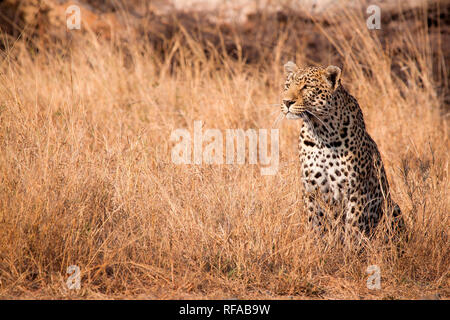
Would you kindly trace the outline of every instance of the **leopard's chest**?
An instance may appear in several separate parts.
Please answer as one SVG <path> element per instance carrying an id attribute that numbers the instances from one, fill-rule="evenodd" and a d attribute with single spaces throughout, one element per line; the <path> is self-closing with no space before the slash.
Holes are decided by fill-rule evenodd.
<path id="1" fill-rule="evenodd" d="M 302 170 L 302 180 L 306 193 L 318 191 L 323 195 L 326 201 L 332 200 L 337 201 L 341 201 L 346 197 L 349 180 L 348 176 L 351 174 L 351 169 L 347 164 L 347 160 L 342 156 L 343 154 L 339 148 L 330 148 L 316 144 L 313 146 L 306 141 L 300 140 L 300 159 Z"/>

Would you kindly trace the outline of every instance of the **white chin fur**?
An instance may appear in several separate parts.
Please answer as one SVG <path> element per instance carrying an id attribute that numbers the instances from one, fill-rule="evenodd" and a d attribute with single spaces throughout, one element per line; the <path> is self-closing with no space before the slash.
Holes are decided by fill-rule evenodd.
<path id="1" fill-rule="evenodd" d="M 287 113 L 286 115 L 286 119 L 295 120 L 295 119 L 299 119 L 302 118 L 298 115 L 293 114 L 291 113 Z"/>

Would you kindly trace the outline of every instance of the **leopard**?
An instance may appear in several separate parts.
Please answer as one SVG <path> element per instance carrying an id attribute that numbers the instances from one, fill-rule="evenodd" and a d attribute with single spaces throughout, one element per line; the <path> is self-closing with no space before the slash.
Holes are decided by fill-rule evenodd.
<path id="1" fill-rule="evenodd" d="M 383 162 L 377 145 L 367 131 L 362 111 L 357 101 L 344 87 L 341 80 L 341 69 L 333 64 L 326 67 L 318 66 L 298 67 L 294 62 L 290 61 L 284 65 L 286 79 L 282 96 L 281 111 L 286 119 L 295 120 L 302 119 L 298 143 L 301 177 L 303 188 L 303 202 L 310 224 L 326 232 L 328 226 L 340 226 L 345 234 L 351 233 L 371 237 L 383 217 L 389 217 L 392 222 L 388 228 L 390 232 L 398 234 L 405 226 L 400 207 L 392 199 Z"/>

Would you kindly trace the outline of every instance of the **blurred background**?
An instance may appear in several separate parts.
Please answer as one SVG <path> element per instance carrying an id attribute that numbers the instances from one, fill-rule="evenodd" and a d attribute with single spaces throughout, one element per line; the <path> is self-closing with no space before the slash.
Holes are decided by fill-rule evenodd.
<path id="1" fill-rule="evenodd" d="M 374 31 L 382 46 L 389 45 L 393 56 L 405 54 L 405 47 L 394 39 L 403 35 L 405 28 L 413 35 L 423 26 L 416 20 L 420 16 L 421 22 L 425 22 L 432 49 L 433 74 L 440 80 L 447 78 L 442 67 L 442 61 L 449 61 L 450 43 L 450 2 L 446 0 L 410 0 L 401 2 L 385 0 L 371 1 L 299 0 L 239 0 L 231 1 L 209 0 L 150 0 L 146 1 L 124 0 L 83 0 L 79 1 L 47 0 L 1 0 L 0 5 L 0 26 L 4 43 L 9 36 L 11 42 L 20 37 L 32 42 L 41 41 L 53 41 L 65 38 L 67 31 L 65 9 L 72 4 L 80 6 L 83 26 L 78 32 L 70 32 L 71 36 L 92 32 L 100 39 L 119 39 L 123 40 L 138 39 L 149 42 L 160 51 L 168 50 L 165 44 L 177 37 L 190 36 L 208 51 L 208 46 L 221 47 L 231 56 L 243 58 L 248 63 L 270 58 L 281 35 L 285 35 L 283 41 L 282 60 L 294 59 L 297 51 L 304 53 L 308 63 L 343 62 L 333 41 L 326 34 L 327 30 L 339 28 L 343 20 L 335 16 L 342 16 L 344 20 L 347 11 L 358 9 L 362 18 L 370 16 L 364 11 L 371 3 L 381 7 L 381 20 L 382 28 Z"/>

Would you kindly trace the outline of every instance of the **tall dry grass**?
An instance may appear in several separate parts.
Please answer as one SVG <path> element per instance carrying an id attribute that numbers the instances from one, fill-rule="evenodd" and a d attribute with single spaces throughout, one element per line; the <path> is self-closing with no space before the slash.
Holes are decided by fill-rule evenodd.
<path id="1" fill-rule="evenodd" d="M 298 298 L 417 298 L 432 293 L 449 298 L 449 274 L 448 117 L 443 115 L 442 96 L 438 94 L 430 63 L 432 48 L 424 26 L 422 34 L 405 33 L 395 38 L 412 54 L 394 62 L 388 46 L 381 46 L 376 32 L 367 30 L 364 16 L 346 11 L 346 18 L 337 29 L 322 29 L 344 59 L 343 83 L 362 105 L 368 130 L 378 145 L 384 161 L 394 198 L 402 208 L 410 235 L 410 241 L 402 244 L 404 254 L 376 239 L 362 251 L 344 247 L 332 239 L 317 241 L 308 229 L 301 205 L 302 192 L 297 155 L 298 122 L 283 122 L 280 126 L 280 168 L 275 176 L 261 176 L 258 165 L 174 165 L 171 160 L 171 131 L 184 127 L 192 132 L 194 120 L 202 120 L 204 128 L 230 129 L 271 128 L 279 109 L 268 104 L 278 103 L 283 82 L 282 64 L 294 56 L 298 65 L 310 64 L 304 52 L 290 53 L 282 37 L 273 49 L 273 59 L 247 65 L 244 59 L 229 57 L 219 48 L 201 46 L 186 32 L 166 43 L 167 53 L 161 56 L 145 42 L 130 39 L 126 50 L 112 42 L 100 42 L 88 35 L 76 38 L 69 52 L 63 47 L 40 47 L 37 53 L 19 41 L 11 45 L 2 56 L 0 72 L 0 296 L 4 298 L 22 297 L 89 298 L 124 297 L 181 298 L 267 298 L 291 296 Z M 66 289 L 66 268 L 78 264 L 82 274 L 80 291 Z M 366 286 L 368 265 L 378 265 L 381 270 L 381 290 L 369 290 Z M 404 77 L 399 77 L 392 69 L 393 62 L 401 65 Z M 239 48 L 244 38 L 233 38 Z"/>

